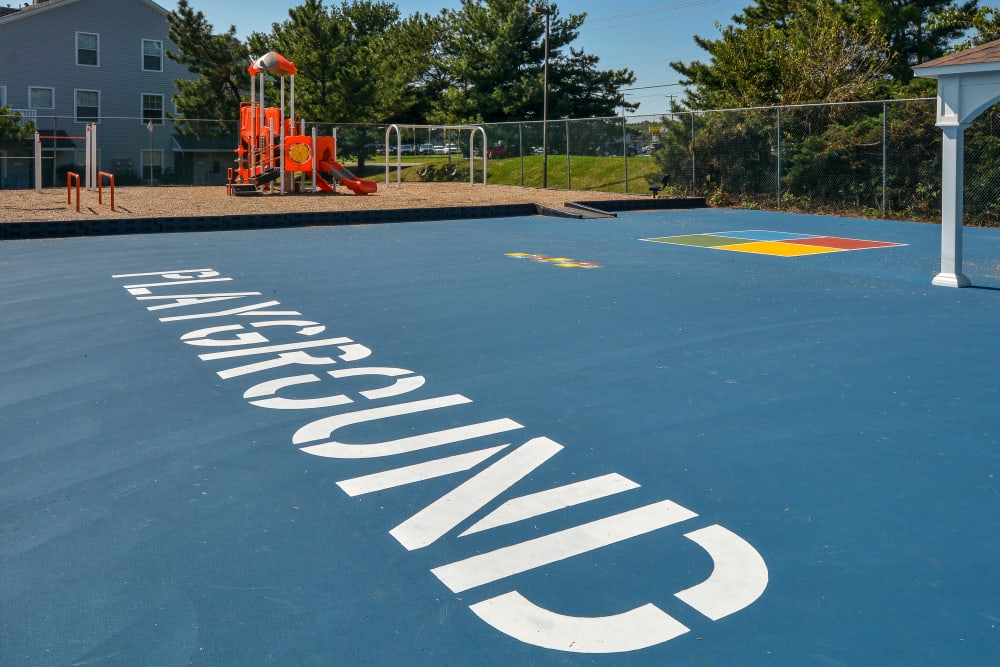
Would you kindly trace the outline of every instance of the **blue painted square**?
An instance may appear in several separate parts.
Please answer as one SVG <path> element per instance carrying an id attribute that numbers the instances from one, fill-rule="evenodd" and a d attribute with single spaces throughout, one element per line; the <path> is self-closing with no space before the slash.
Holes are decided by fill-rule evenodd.
<path id="1" fill-rule="evenodd" d="M 764 230 L 744 230 L 746 231 L 716 232 L 712 234 L 713 236 L 728 237 L 753 240 L 758 241 L 778 241 L 790 239 L 812 238 L 814 235 Z"/>

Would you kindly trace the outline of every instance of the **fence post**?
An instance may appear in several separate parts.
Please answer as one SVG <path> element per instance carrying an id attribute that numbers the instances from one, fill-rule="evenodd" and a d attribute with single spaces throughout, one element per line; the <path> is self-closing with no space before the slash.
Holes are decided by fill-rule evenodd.
<path id="1" fill-rule="evenodd" d="M 629 192 L 628 157 L 628 146 L 626 138 L 627 137 L 626 118 L 623 112 L 622 121 L 623 153 L 624 167 L 625 193 L 628 194 Z"/>
<path id="2" fill-rule="evenodd" d="M 782 206 L 781 170 L 782 164 L 782 141 L 781 118 L 781 109 L 780 105 L 777 109 L 777 207 L 779 210 Z"/>
<path id="3" fill-rule="evenodd" d="M 85 161 L 84 186 L 88 192 L 93 191 L 94 182 L 92 178 L 91 167 L 91 124 L 88 123 L 85 127 Z"/>
<path id="4" fill-rule="evenodd" d="M 523 123 L 518 122 L 519 138 L 520 171 L 520 177 L 521 187 L 524 187 L 524 153 L 523 130 Z"/>
<path id="5" fill-rule="evenodd" d="M 566 155 L 567 163 L 567 189 L 572 191 L 571 178 L 570 151 L 570 139 L 569 120 L 565 120 Z"/>
<path id="6" fill-rule="evenodd" d="M 690 111 L 691 125 L 691 192 L 692 196 L 696 194 L 695 184 L 696 180 L 696 168 L 695 145 L 695 122 L 694 111 Z"/>
<path id="7" fill-rule="evenodd" d="M 887 103 L 883 100 L 883 118 L 882 159 L 882 218 L 886 217 L 887 211 Z"/>
<path id="8" fill-rule="evenodd" d="M 34 134 L 34 163 L 35 189 L 36 193 L 41 193 L 42 189 L 42 157 L 40 133 L 36 131 Z"/>

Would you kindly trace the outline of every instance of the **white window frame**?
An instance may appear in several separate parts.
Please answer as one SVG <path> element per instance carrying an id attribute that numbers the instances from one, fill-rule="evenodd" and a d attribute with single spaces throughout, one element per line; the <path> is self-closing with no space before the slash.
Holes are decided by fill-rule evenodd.
<path id="1" fill-rule="evenodd" d="M 165 95 L 157 93 L 140 93 L 140 120 L 142 125 L 147 125 L 151 120 L 154 125 L 163 125 L 165 121 L 166 110 L 165 105 L 166 104 Z M 152 119 L 146 117 L 146 113 L 147 109 L 145 105 L 146 98 L 160 98 L 160 116 L 159 120 Z"/>
<path id="2" fill-rule="evenodd" d="M 101 91 L 90 89 L 74 89 L 73 103 L 74 117 L 74 121 L 78 123 L 83 123 L 100 122 L 101 112 Z M 93 118 L 89 117 L 81 118 L 79 111 L 80 106 L 78 97 L 80 93 L 97 93 L 97 111 Z"/>
<path id="3" fill-rule="evenodd" d="M 53 87 L 43 86 L 28 86 L 28 108 L 33 109 L 55 109 L 55 93 Z M 50 106 L 34 106 L 33 101 L 32 93 L 37 90 L 45 90 L 49 91 L 51 100 Z"/>
<path id="4" fill-rule="evenodd" d="M 142 39 L 140 42 L 140 51 L 141 67 L 142 71 L 157 72 L 163 72 L 164 49 L 162 40 L 148 39 Z M 147 56 L 145 48 L 147 43 L 153 43 L 158 45 L 159 49 L 159 67 L 155 69 L 147 68 L 146 65 L 146 56 Z"/>
<path id="5" fill-rule="evenodd" d="M 100 67 L 100 35 L 97 33 L 78 31 L 75 34 L 75 58 L 77 66 L 92 67 Z M 93 64 L 80 62 L 80 37 L 83 35 L 90 35 L 95 37 L 97 44 L 95 49 L 96 55 L 96 63 Z"/>

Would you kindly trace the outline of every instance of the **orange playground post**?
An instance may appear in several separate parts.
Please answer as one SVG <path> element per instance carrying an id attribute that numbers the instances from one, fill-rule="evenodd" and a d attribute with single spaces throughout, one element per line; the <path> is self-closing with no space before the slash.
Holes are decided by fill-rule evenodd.
<path id="1" fill-rule="evenodd" d="M 98 185 L 98 203 L 102 205 L 102 193 L 103 179 L 105 176 L 109 178 L 110 192 L 110 208 L 113 213 L 115 210 L 115 179 L 114 174 L 107 172 L 99 171 L 97 175 Z"/>
<path id="2" fill-rule="evenodd" d="M 67 172 L 67 205 L 72 203 L 71 184 L 74 180 L 76 185 L 76 212 L 80 212 L 80 174 L 73 172 Z"/>

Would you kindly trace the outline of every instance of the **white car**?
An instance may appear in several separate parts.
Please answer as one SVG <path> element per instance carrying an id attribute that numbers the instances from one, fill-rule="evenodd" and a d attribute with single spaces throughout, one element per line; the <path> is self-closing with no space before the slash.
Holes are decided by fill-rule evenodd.
<path id="1" fill-rule="evenodd" d="M 399 149 L 401 155 L 414 155 L 414 144 L 400 144 Z M 381 155 L 385 153 L 385 146 L 380 144 L 376 150 L 376 154 Z M 396 154 L 396 144 L 390 144 L 389 149 L 389 154 L 392 155 Z"/>
<path id="2" fill-rule="evenodd" d="M 443 145 L 434 145 L 434 154 L 445 154 L 460 153 L 460 149 L 456 144 L 452 143 L 447 143 Z"/>

